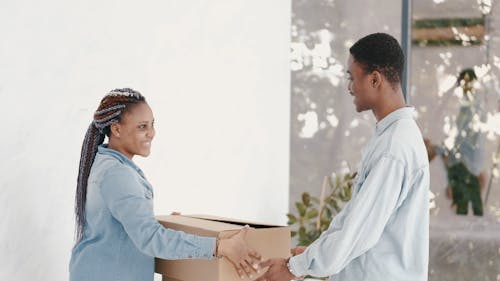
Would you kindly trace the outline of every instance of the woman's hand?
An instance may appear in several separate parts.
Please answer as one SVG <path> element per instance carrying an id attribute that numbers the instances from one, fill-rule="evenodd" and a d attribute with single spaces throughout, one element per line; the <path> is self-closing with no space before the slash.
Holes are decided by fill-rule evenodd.
<path id="1" fill-rule="evenodd" d="M 298 246 L 296 247 L 291 249 L 290 251 L 292 256 L 294 256 L 298 255 L 302 253 L 306 250 L 307 247 L 303 246 Z"/>
<path id="2" fill-rule="evenodd" d="M 249 227 L 247 226 L 231 237 L 224 239 L 220 239 L 218 247 L 217 252 L 220 256 L 226 257 L 234 266 L 240 277 L 244 278 L 245 273 L 249 278 L 252 278 L 254 273 L 259 272 L 259 264 L 261 260 L 261 255 L 255 251 L 249 248 L 245 240 L 246 235 Z"/>

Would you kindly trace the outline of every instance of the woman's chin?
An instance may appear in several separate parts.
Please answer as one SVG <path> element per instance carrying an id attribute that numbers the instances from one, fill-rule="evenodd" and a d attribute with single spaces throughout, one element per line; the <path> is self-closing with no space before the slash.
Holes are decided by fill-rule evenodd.
<path id="1" fill-rule="evenodd" d="M 141 151 L 139 155 L 143 157 L 148 157 L 150 154 L 151 153 L 149 149 L 147 150 L 145 150 Z"/>

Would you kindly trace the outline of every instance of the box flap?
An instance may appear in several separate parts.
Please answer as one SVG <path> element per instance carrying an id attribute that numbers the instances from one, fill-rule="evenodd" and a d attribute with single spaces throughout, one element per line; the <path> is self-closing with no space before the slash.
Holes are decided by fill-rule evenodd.
<path id="1" fill-rule="evenodd" d="M 210 215 L 200 215 L 196 214 L 194 215 L 185 215 L 183 216 L 194 218 L 202 219 L 216 222 L 227 223 L 233 224 L 241 226 L 249 225 L 250 227 L 257 228 L 277 227 L 281 227 L 281 225 L 277 225 L 264 223 L 261 223 L 249 221 L 237 219 L 222 217 Z"/>
<path id="2" fill-rule="evenodd" d="M 233 230 L 238 230 L 244 227 L 243 226 L 235 224 L 224 222 L 209 220 L 201 218 L 194 217 L 182 215 L 170 215 L 166 216 L 156 216 L 157 220 L 165 226 L 185 231 L 185 232 L 190 233 L 202 234 L 206 235 L 210 233 L 214 238 L 217 234 L 224 231 Z M 172 224 L 176 225 L 176 227 L 171 227 Z"/>

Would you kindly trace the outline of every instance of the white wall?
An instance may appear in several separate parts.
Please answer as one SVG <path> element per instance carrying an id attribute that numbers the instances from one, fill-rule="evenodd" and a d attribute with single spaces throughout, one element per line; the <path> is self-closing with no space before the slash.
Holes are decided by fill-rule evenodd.
<path id="1" fill-rule="evenodd" d="M 155 112 L 157 132 L 151 156 L 146 159 L 135 158 L 155 188 L 155 210 L 157 214 L 166 214 L 176 210 L 185 213 L 206 213 L 283 224 L 288 205 L 289 136 L 289 41 L 290 1 L 180 1 L 48 1 L 20 0 L 2 2 L 0 9 L 0 92 L 2 122 L 0 156 L 0 280 L 68 280 L 67 266 L 73 241 L 73 203 L 79 157 L 84 133 L 101 98 L 108 91 L 117 87 L 131 87 L 143 92 Z"/>

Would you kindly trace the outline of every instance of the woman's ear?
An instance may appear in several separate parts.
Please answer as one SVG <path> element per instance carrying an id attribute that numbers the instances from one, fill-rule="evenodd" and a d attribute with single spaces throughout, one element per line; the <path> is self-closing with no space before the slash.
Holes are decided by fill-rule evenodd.
<path id="1" fill-rule="evenodd" d="M 120 135 L 120 129 L 121 131 L 120 124 L 118 123 L 114 123 L 110 125 L 110 132 L 113 137 L 118 137 L 119 139 Z"/>

